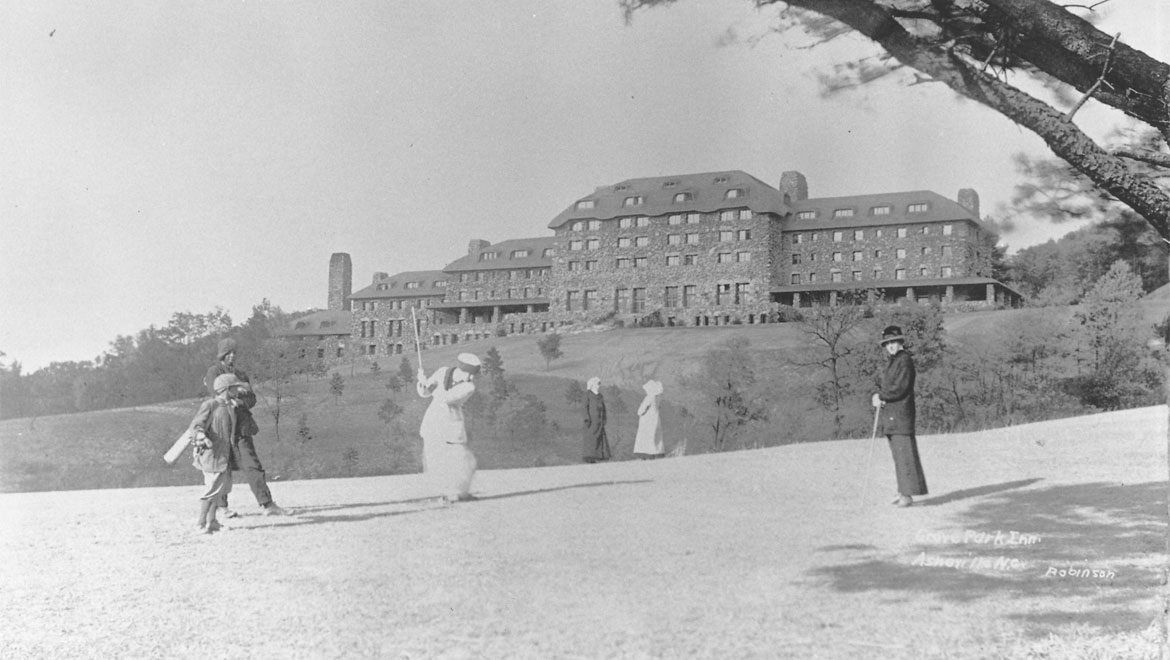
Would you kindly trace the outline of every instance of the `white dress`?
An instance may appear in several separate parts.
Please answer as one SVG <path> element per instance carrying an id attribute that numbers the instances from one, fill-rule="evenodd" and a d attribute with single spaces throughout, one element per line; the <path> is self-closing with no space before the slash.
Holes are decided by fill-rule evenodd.
<path id="1" fill-rule="evenodd" d="M 469 448 L 462 406 L 475 390 L 474 383 L 466 381 L 453 384 L 450 389 L 444 389 L 445 376 L 450 367 L 442 367 L 434 372 L 427 380 L 416 383 L 418 395 L 433 399 L 424 415 L 420 429 L 423 443 L 424 472 L 433 476 L 434 483 L 445 496 L 456 498 L 467 495 L 477 467 L 477 460 Z"/>
<path id="2" fill-rule="evenodd" d="M 639 422 L 633 452 L 636 454 L 657 456 L 665 454 L 662 430 L 660 424 L 660 415 L 657 395 L 648 393 L 638 408 Z"/>

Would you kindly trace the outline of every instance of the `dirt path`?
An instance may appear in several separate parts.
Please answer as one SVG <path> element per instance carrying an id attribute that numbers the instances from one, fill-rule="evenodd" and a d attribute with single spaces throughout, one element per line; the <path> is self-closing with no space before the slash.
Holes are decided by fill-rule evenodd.
<path id="1" fill-rule="evenodd" d="M 862 470 L 869 440 L 823 443 L 649 462 L 481 472 L 476 480 L 480 501 L 446 508 L 431 498 L 421 476 L 275 483 L 278 501 L 302 510 L 296 518 L 259 517 L 245 485 L 232 495 L 246 514 L 220 535 L 197 538 L 191 530 L 199 487 L 0 495 L 0 658 L 804 658 L 808 659 L 1025 657 L 1026 651 L 1064 639 L 1147 650 L 1157 644 L 1144 631 L 1158 613 L 1166 524 L 1166 408 L 1162 407 L 972 434 L 921 438 L 920 445 L 933 497 L 908 511 L 891 507 L 892 465 L 880 443 L 868 483 Z"/>

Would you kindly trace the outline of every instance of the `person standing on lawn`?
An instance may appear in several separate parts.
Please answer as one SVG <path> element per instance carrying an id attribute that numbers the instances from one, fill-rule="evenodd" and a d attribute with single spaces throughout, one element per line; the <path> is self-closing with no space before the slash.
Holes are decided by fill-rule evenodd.
<path id="1" fill-rule="evenodd" d="M 251 411 L 257 400 L 247 375 L 235 365 L 237 344 L 232 338 L 224 338 L 217 345 L 217 362 L 209 367 L 203 383 L 214 397 L 213 385 L 217 377 L 226 374 L 233 374 L 241 381 L 239 403 L 236 407 L 237 431 L 231 442 L 231 469 L 242 471 L 258 504 L 265 515 L 290 515 L 290 513 L 275 503 L 266 482 L 266 475 L 255 448 L 253 437 L 260 431 Z M 226 493 L 217 505 L 224 510 L 224 518 L 235 518 L 239 513 L 229 508 Z"/>
<path id="2" fill-rule="evenodd" d="M 456 366 L 439 368 L 428 378 L 420 365 L 416 385 L 418 396 L 432 399 L 422 419 L 420 431 L 423 441 L 424 472 L 428 473 L 448 503 L 475 500 L 469 490 L 477 468 L 477 459 L 468 447 L 469 439 L 464 418 L 463 405 L 475 391 L 474 379 L 481 369 L 481 360 L 472 353 L 458 354 Z"/>
<path id="3" fill-rule="evenodd" d="M 222 374 L 213 381 L 212 388 L 216 393 L 214 397 L 204 401 L 190 424 L 193 450 L 193 466 L 203 472 L 206 490 L 200 498 L 200 510 L 198 520 L 198 530 L 200 534 L 210 534 L 220 530 L 221 526 L 216 517 L 218 508 L 232 488 L 232 472 L 230 465 L 232 439 L 236 433 L 239 420 L 237 412 L 241 406 L 240 399 L 242 381 L 234 374 Z"/>
<path id="4" fill-rule="evenodd" d="M 646 395 L 637 412 L 639 419 L 637 432 L 633 450 L 635 456 L 644 460 L 649 459 L 661 458 L 665 455 L 663 436 L 660 421 L 658 398 L 663 392 L 663 387 L 661 382 L 654 380 L 649 380 L 643 386 Z"/>
<path id="5" fill-rule="evenodd" d="M 915 427 L 916 417 L 914 391 L 916 372 L 912 357 L 905 349 L 905 339 L 899 326 L 891 325 L 884 328 L 880 344 L 890 357 L 881 375 L 879 391 L 873 394 L 872 403 L 880 417 L 883 434 L 887 436 L 895 466 L 898 494 L 892 503 L 900 507 L 910 507 L 914 497 L 928 494 L 927 486 L 916 443 Z"/>
<path id="6" fill-rule="evenodd" d="M 600 378 L 592 377 L 587 381 L 585 399 L 583 438 L 583 460 L 587 463 L 593 463 L 609 460 L 611 456 L 611 450 L 608 441 L 605 428 L 606 420 L 606 411 L 604 399 L 600 392 Z"/>

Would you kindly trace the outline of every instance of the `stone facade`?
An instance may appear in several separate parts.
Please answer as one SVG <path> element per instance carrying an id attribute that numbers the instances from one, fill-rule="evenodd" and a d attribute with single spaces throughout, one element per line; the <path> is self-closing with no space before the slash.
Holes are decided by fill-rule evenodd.
<path id="1" fill-rule="evenodd" d="M 741 171 L 633 179 L 597 188 L 551 220 L 552 236 L 491 242 L 471 240 L 466 254 L 438 271 L 419 271 L 395 274 L 375 273 L 370 286 L 349 295 L 351 267 L 348 254 L 334 254 L 330 261 L 329 310 L 350 312 L 349 345 L 355 354 L 372 357 L 410 353 L 415 339 L 410 310 L 416 314 L 421 345 L 447 345 L 511 334 L 545 332 L 569 325 L 583 325 L 612 320 L 637 324 L 655 313 L 665 325 L 697 326 L 769 322 L 783 307 L 837 303 L 840 292 L 862 289 L 880 291 L 888 302 L 936 301 L 958 305 L 1017 305 L 1020 296 L 992 278 L 992 257 L 996 239 L 979 221 L 979 197 L 973 189 L 960 189 L 955 202 L 929 190 L 809 199 L 807 179 L 798 172 L 783 172 L 777 188 Z"/>

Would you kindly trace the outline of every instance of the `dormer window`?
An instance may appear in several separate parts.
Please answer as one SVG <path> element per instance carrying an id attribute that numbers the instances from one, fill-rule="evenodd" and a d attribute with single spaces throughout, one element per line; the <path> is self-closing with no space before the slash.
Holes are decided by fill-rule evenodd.
<path id="1" fill-rule="evenodd" d="M 802 211 L 797 213 L 796 217 L 800 220 L 810 220 L 815 219 L 817 215 L 817 211 Z"/>
<path id="2" fill-rule="evenodd" d="M 724 176 L 715 177 L 713 183 L 716 184 L 728 183 L 728 178 Z"/>
<path id="3" fill-rule="evenodd" d="M 578 201 L 575 207 L 576 210 L 591 210 L 595 208 L 595 200 L 590 199 L 588 200 L 584 200 Z"/>
<path id="4" fill-rule="evenodd" d="M 908 213 L 923 213 L 927 211 L 929 207 L 927 203 L 916 203 L 908 205 Z"/>
<path id="5" fill-rule="evenodd" d="M 725 199 L 734 199 L 739 198 L 744 196 L 745 192 L 742 188 L 734 188 L 728 189 L 725 193 Z"/>
<path id="6" fill-rule="evenodd" d="M 890 206 L 876 206 L 871 208 L 871 215 L 877 216 L 882 215 L 889 215 L 891 208 Z"/>
<path id="7" fill-rule="evenodd" d="M 634 223 L 634 217 L 624 217 L 619 219 L 619 227 L 624 229 L 633 227 Z"/>
<path id="8" fill-rule="evenodd" d="M 433 286 L 436 288 L 444 288 L 448 285 L 447 284 L 446 280 L 437 280 L 433 282 Z"/>
<path id="9" fill-rule="evenodd" d="M 376 290 L 388 290 L 389 286 L 387 283 L 380 283 L 376 286 Z"/>
<path id="10" fill-rule="evenodd" d="M 625 207 L 641 206 L 644 202 L 644 197 L 640 196 L 632 196 L 624 198 L 623 205 Z"/>
<path id="11" fill-rule="evenodd" d="M 601 230 L 601 220 L 593 219 L 594 220 L 589 220 L 587 224 L 587 228 L 592 231 Z"/>
<path id="12" fill-rule="evenodd" d="M 511 253 L 511 258 L 514 259 L 525 258 L 529 256 L 529 250 L 525 249 L 521 250 L 516 250 Z"/>
<path id="13" fill-rule="evenodd" d="M 645 227 L 649 226 L 650 222 L 649 217 L 645 216 L 640 216 L 635 219 L 635 223 L 637 227 Z"/>
<path id="14" fill-rule="evenodd" d="M 550 258 L 553 256 L 554 252 L 553 248 L 545 248 L 542 253 L 542 258 Z"/>
<path id="15" fill-rule="evenodd" d="M 614 190 L 617 191 L 623 191 L 628 189 L 628 185 L 624 184 L 619 184 L 614 186 Z"/>
<path id="16" fill-rule="evenodd" d="M 688 202 L 693 200 L 693 192 L 681 192 L 674 195 L 673 199 L 674 203 L 681 203 Z"/>
<path id="17" fill-rule="evenodd" d="M 420 288 L 421 282 L 419 281 L 411 281 L 404 284 L 404 289 L 416 289 Z"/>
<path id="18" fill-rule="evenodd" d="M 851 208 L 835 209 L 833 215 L 834 218 L 852 217 L 854 216 L 854 209 Z"/>
<path id="19" fill-rule="evenodd" d="M 663 188 L 672 188 L 676 186 L 677 185 L 677 181 L 668 181 L 663 183 Z"/>
<path id="20" fill-rule="evenodd" d="M 493 251 L 494 252 L 485 252 L 481 253 L 480 257 L 480 261 L 487 261 L 494 260 L 498 257 L 498 253 Z M 407 288 L 412 288 L 408 286 Z"/>
<path id="21" fill-rule="evenodd" d="M 571 231 L 583 231 L 585 227 L 585 223 L 582 221 L 577 221 L 571 224 Z"/>

